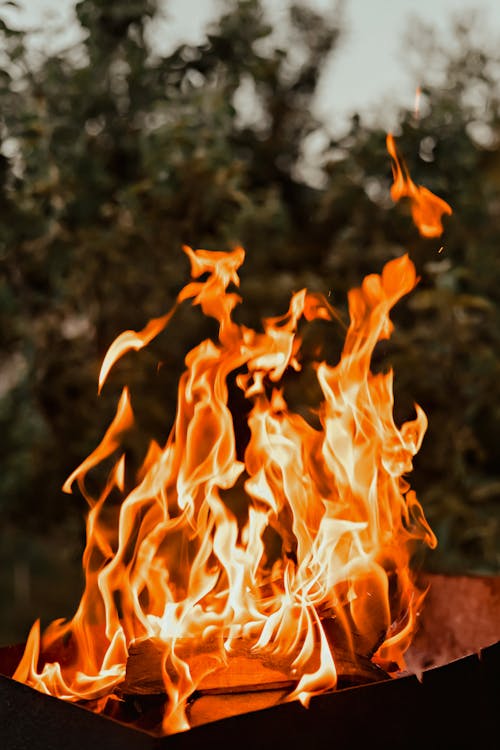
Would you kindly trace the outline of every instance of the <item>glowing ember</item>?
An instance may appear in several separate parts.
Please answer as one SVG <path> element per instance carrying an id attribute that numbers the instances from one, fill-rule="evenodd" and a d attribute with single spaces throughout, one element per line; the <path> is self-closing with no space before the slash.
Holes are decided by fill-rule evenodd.
<path id="1" fill-rule="evenodd" d="M 415 419 L 397 428 L 393 416 L 392 372 L 373 374 L 369 366 L 377 342 L 391 335 L 390 309 L 417 284 L 415 269 L 407 254 L 387 263 L 380 275 L 372 274 L 348 294 L 350 321 L 341 358 L 335 366 L 319 360 L 314 367 L 322 398 L 315 426 L 287 406 L 283 384 L 284 373 L 301 368 L 300 322 L 334 318 L 334 311 L 323 297 L 303 289 L 293 295 L 286 315 L 264 321 L 262 333 L 235 323 L 231 313 L 241 299 L 227 288 L 239 285 L 238 270 L 245 258 L 242 247 L 226 253 L 186 248 L 193 279 L 179 294 L 173 310 L 138 332 L 126 331 L 109 347 L 98 382 L 101 389 L 113 364 L 128 351 L 146 346 L 168 323 L 178 305 L 189 300 L 219 322 L 218 341 L 205 340 L 188 353 L 178 389 L 177 416 L 165 445 L 151 444 L 133 491 L 124 493 L 125 458 L 121 437 L 135 422 L 129 392 L 124 388 L 115 417 L 98 447 L 64 483 L 66 492 L 76 483 L 90 504 L 84 562 L 87 586 L 72 622 L 55 621 L 40 635 L 38 622 L 33 627 L 15 677 L 39 690 L 72 701 L 91 701 L 98 711 L 124 681 L 130 650 L 149 641 L 160 655 L 160 672 L 167 699 L 162 731 L 167 734 L 189 728 L 185 704 L 203 680 L 245 655 L 260 659 L 264 668 L 296 677 L 287 697 L 307 703 L 312 695 L 336 688 L 339 655 L 350 649 L 354 660 L 361 651 L 377 664 L 402 669 L 423 596 L 414 584 L 409 562 L 416 544 L 437 544 L 406 478 L 426 430 L 426 416 L 417 405 Z M 228 379 L 234 376 L 250 407 L 248 422 L 250 436 L 241 461 L 237 455 L 233 417 L 228 405 Z M 116 460 L 100 497 L 91 497 L 85 485 L 88 472 L 113 456 Z M 63 642 L 69 645 L 65 659 L 50 661 L 50 651 Z M 238 497 L 238 512 L 226 498 Z"/>
<path id="2" fill-rule="evenodd" d="M 411 202 L 412 218 L 421 235 L 429 238 L 438 237 L 443 233 L 442 216 L 451 214 L 452 210 L 449 204 L 424 187 L 415 185 L 410 176 L 404 162 L 398 154 L 392 134 L 388 134 L 386 140 L 387 149 L 392 158 L 393 184 L 391 188 L 391 195 L 394 201 L 398 201 L 401 197 L 408 197 Z"/>

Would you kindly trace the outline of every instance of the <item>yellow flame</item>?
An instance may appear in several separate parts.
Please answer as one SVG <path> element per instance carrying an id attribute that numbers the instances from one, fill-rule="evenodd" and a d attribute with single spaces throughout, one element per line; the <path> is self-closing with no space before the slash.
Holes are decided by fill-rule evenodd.
<path id="1" fill-rule="evenodd" d="M 220 323 L 218 340 L 205 339 L 186 356 L 186 368 L 179 382 L 176 419 L 164 446 L 152 442 L 132 492 L 125 492 L 126 459 L 120 437 L 134 425 L 129 392 L 124 388 L 115 417 L 100 444 L 70 476 L 63 487 L 69 493 L 75 481 L 90 503 L 84 564 L 87 584 L 78 609 L 71 622 L 55 621 L 41 635 L 35 623 L 14 678 L 71 702 L 94 700 L 99 708 L 124 679 L 130 645 L 148 638 L 158 645 L 167 704 L 163 725 L 164 734 L 189 728 L 186 707 L 190 697 L 210 672 L 232 662 L 244 648 L 267 664 L 278 664 L 297 680 L 288 697 L 308 704 L 311 696 L 337 685 L 337 651 L 323 628 L 330 622 L 344 648 L 373 654 L 378 663 L 395 662 L 402 666 L 422 598 L 409 569 L 414 544 L 437 542 L 406 479 L 427 427 L 425 413 L 417 406 L 415 419 L 397 427 L 393 415 L 392 372 L 374 374 L 369 367 L 377 342 L 391 335 L 390 310 L 417 282 L 415 268 L 406 254 L 386 264 L 381 274 L 371 274 L 348 296 L 350 321 L 339 363 L 332 365 L 320 360 L 314 366 L 321 398 L 316 426 L 287 405 L 284 384 L 287 372 L 301 370 L 301 325 L 316 319 L 331 321 L 337 314 L 323 297 L 303 289 L 293 294 L 286 314 L 265 320 L 261 332 L 236 324 L 231 315 L 240 298 L 227 287 L 239 285 L 238 270 L 245 257 L 242 247 L 227 253 L 185 248 L 194 278 L 178 295 L 174 308 L 187 300 Z M 114 362 L 128 350 L 145 346 L 170 320 L 173 310 L 136 333 L 119 336 L 106 355 L 101 373 L 101 385 Z M 229 381 L 231 377 L 247 400 L 249 437 L 242 456 L 237 453 L 233 415 L 229 407 Z M 100 495 L 94 497 L 86 487 L 87 474 L 113 455 L 117 458 Z M 63 644 L 68 651 L 66 659 L 52 657 Z"/>

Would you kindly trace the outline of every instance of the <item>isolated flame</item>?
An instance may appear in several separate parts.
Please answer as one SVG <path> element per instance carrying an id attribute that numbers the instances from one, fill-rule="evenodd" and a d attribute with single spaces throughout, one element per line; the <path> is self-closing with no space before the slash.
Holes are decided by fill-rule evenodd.
<path id="1" fill-rule="evenodd" d="M 187 299 L 219 322 L 218 341 L 204 340 L 187 355 L 178 390 L 177 416 L 165 446 L 152 443 L 131 493 L 124 493 L 125 459 L 121 437 L 134 423 L 130 394 L 124 388 L 114 419 L 99 446 L 65 482 L 66 492 L 76 483 L 90 505 L 84 563 L 87 586 L 72 622 L 55 621 L 41 636 L 36 622 L 14 677 L 44 692 L 72 701 L 92 700 L 99 709 L 123 680 L 130 643 L 149 637 L 163 644 L 163 673 L 168 703 L 162 731 L 169 733 L 188 728 L 185 704 L 207 672 L 227 663 L 243 643 L 270 662 L 287 659 L 297 676 L 297 686 L 289 697 L 307 703 L 312 695 L 336 687 L 336 638 L 355 653 L 362 641 L 378 663 L 404 665 L 403 655 L 410 643 L 422 597 L 411 579 L 410 558 L 415 544 L 437 542 L 406 479 L 426 428 L 426 416 L 417 405 L 415 419 L 397 428 L 393 416 L 392 372 L 374 374 L 369 367 L 376 343 L 391 336 L 390 309 L 417 284 L 414 266 L 406 254 L 387 263 L 380 275 L 372 274 L 348 294 L 350 321 L 341 358 L 335 366 L 319 361 L 314 369 L 323 396 L 316 427 L 288 408 L 281 383 L 287 370 L 301 368 L 300 320 L 331 319 L 334 313 L 325 298 L 304 289 L 293 295 L 286 315 L 264 321 L 262 333 L 235 323 L 231 313 L 241 299 L 227 287 L 239 284 L 238 269 L 245 258 L 242 247 L 226 253 L 186 248 L 193 279 L 179 294 L 174 309 Z M 104 358 L 99 388 L 116 360 L 132 348 L 142 348 L 168 324 L 171 312 L 140 331 L 120 335 Z M 228 406 L 228 379 L 236 373 L 236 382 L 251 406 L 248 421 L 250 436 L 242 461 L 237 457 L 233 417 Z M 114 455 L 116 461 L 101 496 L 93 498 L 84 483 L 88 471 Z M 70 655 L 60 663 L 48 657 L 55 644 L 70 641 Z M 239 499 L 239 515 L 224 501 L 229 491 Z M 196 652 L 210 650 L 212 660 L 197 666 Z M 326 621 L 335 623 L 333 643 L 323 628 Z"/>
<path id="2" fill-rule="evenodd" d="M 448 203 L 423 186 L 415 184 L 409 174 L 405 163 L 398 153 L 393 136 L 389 133 L 386 138 L 387 149 L 392 159 L 393 184 L 391 188 L 391 196 L 396 202 L 403 197 L 409 197 L 411 204 L 412 218 L 421 235 L 428 238 L 440 237 L 443 232 L 442 215 L 452 215 L 452 209 Z"/>

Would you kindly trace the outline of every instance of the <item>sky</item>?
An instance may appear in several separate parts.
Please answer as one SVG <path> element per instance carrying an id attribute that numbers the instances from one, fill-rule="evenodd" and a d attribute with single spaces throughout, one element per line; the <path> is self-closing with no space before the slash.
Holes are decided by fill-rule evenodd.
<path id="1" fill-rule="evenodd" d="M 500 48 L 500 0 L 387 0 L 341 0 L 345 30 L 339 46 L 324 72 L 316 101 L 316 113 L 323 122 L 329 123 L 332 132 L 343 127 L 352 112 L 357 111 L 368 117 L 374 109 L 387 111 L 387 119 L 391 117 L 391 110 L 398 106 L 412 106 L 418 81 L 413 78 L 404 62 L 406 35 L 415 18 L 423 19 L 435 29 L 445 44 L 449 33 L 451 16 L 469 9 L 481 12 L 483 29 L 492 37 L 497 39 L 496 47 Z M 166 50 L 179 41 L 201 41 L 206 23 L 217 13 L 218 0 L 165 0 L 162 20 L 158 22 L 155 34 L 158 45 Z M 18 16 L 21 25 L 33 28 L 41 25 L 45 28 L 57 27 L 62 46 L 75 38 L 73 18 L 74 0 L 17 0 L 24 9 Z M 287 6 L 287 0 L 263 0 L 277 28 Z M 307 0 L 311 6 L 323 11 L 332 11 L 337 5 L 337 0 Z M 44 45 L 43 36 L 37 38 L 37 44 Z"/>

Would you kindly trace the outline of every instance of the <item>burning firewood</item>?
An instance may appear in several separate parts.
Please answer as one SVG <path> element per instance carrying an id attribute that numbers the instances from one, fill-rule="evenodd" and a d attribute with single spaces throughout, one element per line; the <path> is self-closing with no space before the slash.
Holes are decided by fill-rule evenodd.
<path id="1" fill-rule="evenodd" d="M 272 707 L 283 702 L 289 692 L 285 689 L 271 688 L 267 686 L 265 689 L 234 693 L 224 695 L 223 700 L 221 695 L 211 694 L 200 694 L 189 706 L 187 712 L 191 726 L 196 726 L 237 715 Z"/>
<path id="2" fill-rule="evenodd" d="M 290 665 L 283 660 L 279 667 L 273 668 L 264 657 L 252 655 L 249 648 L 241 647 L 226 663 L 215 652 L 199 651 L 189 654 L 186 649 L 194 647 L 181 644 L 177 649 L 178 653 L 184 653 L 182 658 L 188 663 L 195 685 L 201 676 L 198 686 L 198 692 L 235 692 L 266 688 L 293 688 L 297 681 L 297 676 L 293 675 Z M 129 649 L 125 679 L 120 688 L 122 693 L 140 695 L 163 694 L 165 690 L 163 671 L 163 664 L 165 657 L 165 644 L 157 638 L 134 642 Z M 169 672 L 168 664 L 164 667 Z"/>
<path id="3" fill-rule="evenodd" d="M 271 690 L 289 692 L 295 688 L 301 675 L 293 665 L 293 657 L 278 657 L 263 653 L 254 653 L 248 644 L 242 641 L 233 646 L 231 656 L 225 662 L 215 651 L 203 650 L 194 651 L 191 643 L 181 643 L 177 645 L 177 652 L 188 664 L 198 695 L 247 693 Z M 160 695 L 165 693 L 164 668 L 170 678 L 175 677 L 165 658 L 165 643 L 158 639 L 151 638 L 138 641 L 130 645 L 125 680 L 120 686 L 120 692 L 125 695 Z M 334 654 L 340 687 L 373 682 L 388 678 L 387 673 L 364 656 L 349 655 L 347 651 Z M 312 667 L 319 663 L 319 649 L 317 648 L 311 660 Z"/>
<path id="4" fill-rule="evenodd" d="M 216 713 L 213 701 L 218 694 L 226 715 L 296 697 L 306 704 L 313 695 L 388 678 L 372 659 L 392 671 L 399 668 L 414 631 L 422 597 L 408 569 L 415 544 L 437 542 L 406 479 L 428 423 L 419 406 L 414 419 L 397 428 L 393 413 L 392 373 L 372 373 L 370 366 L 375 344 L 391 334 L 390 308 L 416 286 L 416 269 L 406 254 L 387 263 L 380 275 L 372 274 L 348 294 L 350 322 L 341 359 L 335 366 L 318 359 L 314 370 L 322 399 L 315 428 L 287 403 L 284 378 L 288 370 L 300 370 L 301 327 L 305 323 L 332 317 L 327 299 L 303 289 L 292 296 L 287 314 L 264 320 L 262 332 L 236 324 L 231 315 L 239 299 L 228 287 L 239 284 L 238 270 L 245 257 L 242 247 L 224 253 L 186 248 L 193 280 L 179 292 L 175 307 L 189 300 L 219 322 L 219 341 L 205 340 L 188 353 L 178 389 L 176 418 L 164 447 L 152 441 L 133 489 L 128 489 L 126 437 L 135 422 L 131 391 L 124 387 L 114 418 L 102 440 L 63 485 L 68 492 L 76 482 L 90 503 L 85 554 L 86 587 L 73 621 L 55 621 L 41 634 L 38 622 L 33 626 L 14 678 L 46 692 L 108 712 L 123 701 L 142 727 L 160 726 L 163 735 L 177 732 Z M 140 350 L 167 325 L 174 311 L 148 323 L 141 331 L 126 331 L 117 338 L 104 358 L 98 388 L 102 388 L 111 366 L 131 349 Z M 234 383 L 248 404 L 245 449 L 238 455 L 228 381 Z M 86 475 L 116 455 L 116 460 L 101 495 L 93 497 L 87 487 Z M 157 634 L 133 641 L 135 633 Z M 118 513 L 113 497 L 123 495 Z"/>

